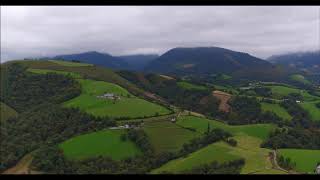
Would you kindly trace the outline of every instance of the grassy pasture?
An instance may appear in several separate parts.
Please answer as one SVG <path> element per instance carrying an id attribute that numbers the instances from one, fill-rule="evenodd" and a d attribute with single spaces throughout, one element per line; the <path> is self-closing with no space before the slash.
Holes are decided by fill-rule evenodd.
<path id="1" fill-rule="evenodd" d="M 307 84 L 305 85 L 311 84 L 310 81 L 309 81 L 306 79 L 305 78 L 303 75 L 297 74 L 293 74 L 295 75 L 291 75 L 290 78 L 292 81 L 301 82 L 299 83 Z"/>
<path id="2" fill-rule="evenodd" d="M 207 146 L 197 151 L 190 154 L 186 157 L 184 157 L 170 161 L 161 167 L 152 171 L 151 173 L 154 174 L 160 173 L 162 172 L 179 173 L 179 172 L 189 170 L 197 166 L 207 164 L 216 161 L 220 163 L 222 163 L 241 158 L 238 156 L 227 153 L 231 150 L 228 147 L 220 146 L 220 143 L 215 143 Z"/>
<path id="3" fill-rule="evenodd" d="M 120 160 L 135 156 L 136 155 L 141 155 L 142 153 L 134 143 L 129 141 L 130 140 L 125 141 L 121 141 L 120 137 L 126 130 L 104 130 L 96 132 L 82 135 L 72 138 L 60 144 L 59 147 L 62 149 L 65 156 L 70 159 L 79 160 L 85 159 L 87 158 L 100 156 L 109 157 L 115 160 Z"/>
<path id="4" fill-rule="evenodd" d="M 273 86 L 267 86 L 267 87 L 271 88 L 273 98 L 280 99 L 287 95 L 291 93 L 298 93 L 302 95 L 305 101 L 311 101 L 320 99 L 320 97 L 314 96 L 310 94 L 304 90 L 301 90 L 296 88 L 283 86 L 277 85 Z"/>
<path id="5" fill-rule="evenodd" d="M 278 151 L 279 155 L 283 155 L 286 159 L 287 157 L 291 159 L 291 161 L 295 162 L 296 164 L 295 170 L 299 172 L 306 173 L 314 173 L 317 163 L 319 163 L 320 161 L 320 150 L 316 150 L 296 149 L 279 149 Z"/>
<path id="6" fill-rule="evenodd" d="M 299 104 L 303 107 L 301 108 L 303 108 L 307 111 L 308 111 L 310 115 L 312 120 L 315 121 L 320 121 L 320 110 L 317 106 L 316 108 L 316 103 L 319 103 L 320 101 L 317 101 L 313 102 L 304 102 Z"/>
<path id="7" fill-rule="evenodd" d="M 0 103 L 0 121 L 1 123 L 5 123 L 7 120 L 7 119 L 18 116 L 18 113 L 12 108 L 5 104 L 1 102 Z"/>
<path id="8" fill-rule="evenodd" d="M 181 81 L 183 82 L 179 82 L 177 83 L 179 87 L 189 90 L 206 90 L 207 88 L 208 87 L 192 84 L 187 82 Z"/>
<path id="9" fill-rule="evenodd" d="M 101 81 L 86 80 L 80 79 L 79 81 L 82 86 L 82 91 L 81 95 L 64 103 L 65 107 L 76 107 L 87 112 L 96 116 L 102 117 L 105 116 L 118 118 L 121 117 L 126 117 L 135 118 L 147 116 L 153 116 L 157 113 L 160 115 L 168 114 L 171 112 L 169 110 L 161 106 L 133 96 L 126 90 L 119 86 L 114 84 Z M 110 99 L 104 99 L 96 97 L 105 93 L 112 93 L 121 97 L 121 99 L 115 101 Z"/>
<path id="10" fill-rule="evenodd" d="M 40 74 L 44 74 L 53 73 L 60 74 L 72 77 L 73 78 L 81 78 L 83 77 L 79 74 L 71 72 L 63 71 L 52 70 L 42 69 L 34 69 L 30 68 L 26 70 L 32 73 Z"/>
<path id="11" fill-rule="evenodd" d="M 172 152 L 180 150 L 183 144 L 188 142 L 192 139 L 200 135 L 200 134 L 180 127 L 175 124 L 176 123 L 171 123 L 171 122 L 167 120 L 165 121 L 161 121 L 145 122 L 145 124 L 143 128 L 147 135 L 152 145 L 156 152 L 157 153 L 168 151 Z"/>
<path id="12" fill-rule="evenodd" d="M 264 103 L 265 102 L 261 103 L 261 107 L 264 112 L 268 111 L 272 112 L 276 114 L 280 117 L 286 120 L 291 120 L 292 118 L 292 116 L 282 107 L 278 104 Z"/>
<path id="13" fill-rule="evenodd" d="M 249 136 L 256 137 L 263 140 L 267 138 L 269 133 L 275 128 L 275 126 L 270 124 L 262 124 L 242 125 L 232 126 L 219 121 L 211 120 L 199 117 L 191 116 L 180 116 L 177 122 L 177 124 L 184 127 L 188 127 L 195 128 L 198 132 L 202 133 L 206 131 L 207 129 L 208 124 L 209 122 L 211 128 L 220 128 L 225 130 L 235 135 L 241 134 L 245 134 Z"/>
<path id="14" fill-rule="evenodd" d="M 233 138 L 237 140 L 238 144 L 236 147 L 232 147 L 227 144 L 223 142 L 217 142 L 190 154 L 186 157 L 184 157 L 170 161 L 159 168 L 152 171 L 151 173 L 155 174 L 163 172 L 178 173 L 185 170 L 188 170 L 202 164 L 213 162 L 213 161 L 224 162 L 241 158 L 244 158 L 246 163 L 245 164 L 241 171 L 241 174 L 246 174 L 250 173 L 255 174 L 283 174 L 283 172 L 276 170 L 272 169 L 272 165 L 268 158 L 268 154 L 270 150 L 259 147 L 262 141 L 261 139 L 245 135 L 238 135 Z"/>
<path id="15" fill-rule="evenodd" d="M 231 91 L 233 95 L 234 94 L 238 94 L 239 92 L 235 89 L 231 87 L 228 86 L 214 85 L 214 88 L 221 91 Z"/>
<path id="16" fill-rule="evenodd" d="M 55 63 L 51 61 L 42 61 L 28 60 L 25 60 L 21 61 L 11 61 L 7 63 L 20 62 L 18 63 L 28 68 L 37 69 L 43 69 L 50 70 L 63 71 L 75 73 L 79 74 L 86 79 L 91 79 L 108 82 L 112 83 L 117 84 L 135 94 L 143 94 L 144 92 L 133 84 L 120 76 L 118 74 L 107 68 L 94 66 L 64 66 L 57 63 Z"/>
<path id="17" fill-rule="evenodd" d="M 76 67 L 87 66 L 93 66 L 92 64 L 82 63 L 72 62 L 68 61 L 54 60 L 48 60 L 51 62 L 64 66 Z"/>

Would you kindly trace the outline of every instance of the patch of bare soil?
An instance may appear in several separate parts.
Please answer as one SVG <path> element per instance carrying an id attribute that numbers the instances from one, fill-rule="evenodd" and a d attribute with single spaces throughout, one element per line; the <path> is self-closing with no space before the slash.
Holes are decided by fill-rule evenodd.
<path id="1" fill-rule="evenodd" d="M 174 80 L 174 78 L 166 75 L 162 75 L 162 73 L 160 76 L 168 80 Z"/>
<path id="2" fill-rule="evenodd" d="M 31 154 L 27 154 L 13 167 L 3 172 L 3 174 L 40 174 L 41 172 L 31 170 L 30 168 L 30 164 L 31 164 L 33 158 Z"/>
<path id="3" fill-rule="evenodd" d="M 191 68 L 195 66 L 194 64 L 185 64 L 181 67 L 186 68 Z"/>
<path id="4" fill-rule="evenodd" d="M 229 106 L 228 102 L 231 97 L 231 94 L 216 90 L 214 91 L 213 92 L 213 96 L 214 96 L 220 100 L 219 109 L 221 111 L 226 112 L 230 112 L 231 107 Z"/>

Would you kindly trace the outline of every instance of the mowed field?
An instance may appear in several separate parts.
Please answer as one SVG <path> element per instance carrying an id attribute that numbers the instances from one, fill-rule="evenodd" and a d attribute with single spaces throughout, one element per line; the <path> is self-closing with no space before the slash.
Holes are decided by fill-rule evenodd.
<path id="1" fill-rule="evenodd" d="M 122 117 L 135 118 L 147 116 L 162 115 L 169 114 L 171 111 L 161 106 L 147 101 L 139 98 L 132 95 L 125 89 L 115 84 L 101 81 L 97 81 L 85 79 L 78 79 L 82 87 L 82 91 L 81 95 L 64 103 L 65 107 L 76 107 L 82 110 L 95 116 L 104 117 L 106 116 L 111 117 L 118 118 Z M 100 98 L 96 97 L 106 93 L 113 93 L 121 98 L 115 101 L 110 99 Z"/>
<path id="2" fill-rule="evenodd" d="M 310 101 L 319 100 L 320 98 L 320 97 L 314 96 L 310 94 L 304 90 L 301 90 L 296 88 L 283 86 L 277 85 L 273 85 L 271 86 L 269 85 L 265 87 L 267 87 L 271 88 L 273 98 L 280 99 L 281 99 L 285 96 L 289 95 L 291 93 L 298 93 L 302 95 L 304 99 L 304 101 Z"/>
<path id="3" fill-rule="evenodd" d="M 5 104 L 1 102 L 0 103 L 0 123 L 5 123 L 9 118 L 16 117 L 18 114 L 14 109 Z"/>
<path id="4" fill-rule="evenodd" d="M 30 68 L 28 69 L 27 70 L 27 71 L 38 74 L 44 74 L 53 73 L 60 74 L 64 75 L 69 76 L 76 79 L 78 78 L 82 78 L 82 76 L 80 74 L 71 72 L 63 71 L 52 70 L 42 69 L 36 69 Z"/>
<path id="5" fill-rule="evenodd" d="M 284 156 L 286 159 L 287 157 L 291 159 L 291 161 L 295 162 L 296 164 L 295 170 L 299 172 L 306 173 L 314 173 L 314 171 L 317 165 L 317 163 L 320 163 L 320 150 L 314 150 L 296 149 L 279 149 L 278 152 L 278 154 Z"/>
<path id="6" fill-rule="evenodd" d="M 186 157 L 181 158 L 170 161 L 164 165 L 157 169 L 150 172 L 154 174 L 166 172 L 173 173 L 180 173 L 184 171 L 189 170 L 199 165 L 207 164 L 211 162 L 216 161 L 221 163 L 237 159 L 244 158 L 246 163 L 245 164 L 241 171 L 241 174 L 283 174 L 283 172 L 273 169 L 272 170 L 272 165 L 268 158 L 268 155 L 271 150 L 260 148 L 260 145 L 262 141 L 261 139 L 246 135 L 238 135 L 233 138 L 237 140 L 238 144 L 235 148 L 223 142 L 217 142 L 190 154 Z"/>
<path id="7" fill-rule="evenodd" d="M 159 168 L 152 171 L 151 170 L 151 174 L 156 174 L 168 172 L 171 173 L 180 173 L 187 170 L 191 170 L 191 169 L 200 165 L 202 165 L 210 163 L 213 161 L 218 161 L 216 162 L 222 163 L 237 159 L 241 158 L 240 157 L 235 155 L 229 154 L 228 155 L 229 148 L 223 147 L 224 146 L 219 146 L 219 143 L 214 143 L 216 144 L 211 144 L 206 147 L 199 150 L 190 154 L 186 157 L 181 158 L 170 161 L 164 165 Z"/>
<path id="8" fill-rule="evenodd" d="M 223 129 L 233 134 L 234 135 L 245 134 L 249 136 L 255 137 L 263 140 L 267 138 L 269 134 L 275 127 L 275 125 L 269 124 L 262 124 L 242 125 L 232 126 L 219 121 L 211 120 L 199 117 L 191 116 L 180 116 L 178 119 L 177 124 L 184 127 L 188 127 L 196 129 L 198 133 L 203 133 L 207 130 L 208 124 L 209 123 L 211 128 L 218 128 Z"/>
<path id="9" fill-rule="evenodd" d="M 246 163 L 240 173 L 246 174 L 250 173 L 255 174 L 280 174 L 284 172 L 273 169 L 268 157 L 270 150 L 259 147 L 262 141 L 268 137 L 268 135 L 275 127 L 274 125 L 264 124 L 233 126 L 220 122 L 199 117 L 191 116 L 180 116 L 176 124 L 180 127 L 194 128 L 197 132 L 189 131 L 195 134 L 192 136 L 196 137 L 204 133 L 207 130 L 208 122 L 211 128 L 221 128 L 233 134 L 238 143 L 237 147 L 232 147 L 223 142 L 218 142 L 210 145 L 190 154 L 186 157 L 184 157 L 170 161 L 159 168 L 150 172 L 155 174 L 164 172 L 175 173 L 180 173 L 184 171 L 189 170 L 199 165 L 209 163 L 214 161 L 223 162 L 236 159 L 243 158 L 245 159 Z M 170 136 L 165 139 L 174 138 L 173 133 L 169 134 L 167 130 L 164 130 L 167 125 L 164 125 L 163 131 L 158 133 L 164 134 L 161 136 Z M 161 137 L 157 142 L 161 141 Z"/>
<path id="10" fill-rule="evenodd" d="M 143 129 L 146 133 L 156 153 L 167 152 L 174 152 L 180 150 L 183 144 L 188 142 L 192 139 L 200 135 L 200 134 L 184 128 L 182 128 L 173 123 L 168 120 L 164 120 L 160 121 L 155 121 L 145 122 Z"/>
<path id="11" fill-rule="evenodd" d="M 100 156 L 109 157 L 115 160 L 120 160 L 139 155 L 143 154 L 134 143 L 128 140 L 124 141 L 121 140 L 121 135 L 125 133 L 125 130 L 104 130 L 96 132 L 82 135 L 72 138 L 66 141 L 58 146 L 62 149 L 65 156 L 70 159 L 79 160 L 85 159 L 87 158 Z"/>
<path id="12" fill-rule="evenodd" d="M 316 107 L 316 103 L 320 103 L 320 101 L 316 101 L 312 102 L 304 102 L 299 104 L 310 114 L 312 120 L 315 121 L 320 121 L 320 108 Z"/>
<path id="13" fill-rule="evenodd" d="M 278 104 L 266 103 L 262 102 L 261 105 L 262 111 L 266 112 L 269 111 L 274 113 L 285 120 L 291 120 L 292 118 L 292 116 L 287 112 L 285 108 L 282 107 Z"/>
<path id="14" fill-rule="evenodd" d="M 67 61 L 55 60 L 48 60 L 51 62 L 64 66 L 76 67 L 87 66 L 94 66 L 91 64 L 83 63 L 71 62 Z"/>

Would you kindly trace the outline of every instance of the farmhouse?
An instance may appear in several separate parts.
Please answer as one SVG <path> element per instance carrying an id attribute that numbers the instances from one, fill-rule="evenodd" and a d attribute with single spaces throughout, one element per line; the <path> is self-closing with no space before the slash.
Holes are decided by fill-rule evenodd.
<path id="1" fill-rule="evenodd" d="M 115 99 L 120 99 L 120 97 L 112 93 L 107 93 L 100 96 L 96 96 L 99 98 Z"/>

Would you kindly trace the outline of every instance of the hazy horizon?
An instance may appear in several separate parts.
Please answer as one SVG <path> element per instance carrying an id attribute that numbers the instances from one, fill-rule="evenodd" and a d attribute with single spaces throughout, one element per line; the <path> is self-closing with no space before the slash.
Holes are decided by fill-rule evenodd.
<path id="1" fill-rule="evenodd" d="M 245 52 L 257 57 L 265 59 L 273 55 L 295 52 L 318 51 L 320 46 L 320 22 L 319 18 L 320 6 L 301 6 L 285 6 L 277 7 L 267 6 L 263 7 L 247 6 L 204 6 L 112 6 L 105 6 L 101 7 L 91 6 L 70 6 L 66 7 L 60 6 L 49 7 L 41 6 L 32 7 L 14 6 L 7 7 L 1 6 L 1 61 L 35 57 L 48 57 L 64 54 L 74 54 L 91 51 L 96 51 L 110 54 L 115 56 L 135 54 L 156 54 L 160 55 L 175 47 L 220 47 L 236 51 Z"/>

